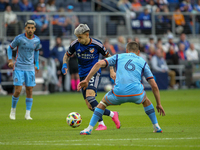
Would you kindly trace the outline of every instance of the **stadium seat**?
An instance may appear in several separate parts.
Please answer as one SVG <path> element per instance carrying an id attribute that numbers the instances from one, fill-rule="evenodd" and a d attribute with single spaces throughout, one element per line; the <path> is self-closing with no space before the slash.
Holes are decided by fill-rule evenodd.
<path id="1" fill-rule="evenodd" d="M 74 8 L 73 11 L 76 12 L 82 12 L 81 6 L 82 7 L 81 3 L 77 3 L 79 2 L 73 4 Z"/>
<path id="2" fill-rule="evenodd" d="M 86 23 L 87 24 L 88 23 L 90 19 L 89 16 L 79 16 L 79 22 L 82 23 Z"/>
<path id="3" fill-rule="evenodd" d="M 117 24 L 114 22 L 110 22 L 106 24 L 106 34 L 109 35 L 116 35 L 117 33 Z"/>
<path id="4" fill-rule="evenodd" d="M 94 35 L 94 27 L 92 26 L 94 26 L 93 22 L 88 22 L 87 25 L 89 26 L 90 30 L 90 35 Z"/>
<path id="5" fill-rule="evenodd" d="M 169 6 L 168 7 L 170 12 L 176 11 L 175 10 L 175 8 L 180 4 L 174 3 L 169 3 Z"/>
<path id="6" fill-rule="evenodd" d="M 91 12 L 92 11 L 91 7 L 91 3 L 89 2 L 83 2 L 82 5 L 82 11 L 85 12 Z"/>

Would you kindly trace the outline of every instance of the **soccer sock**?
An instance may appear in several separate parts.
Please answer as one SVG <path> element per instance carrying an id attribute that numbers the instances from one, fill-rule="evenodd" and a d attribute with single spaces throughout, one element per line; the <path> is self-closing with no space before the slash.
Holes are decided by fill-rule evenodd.
<path id="1" fill-rule="evenodd" d="M 95 110 L 89 124 L 90 125 L 94 127 L 99 119 L 103 117 L 102 116 L 104 112 L 105 111 L 99 108 L 95 108 Z"/>
<path id="2" fill-rule="evenodd" d="M 102 125 L 105 126 L 104 122 L 102 121 L 97 122 L 100 124 L 98 125 Z"/>
<path id="3" fill-rule="evenodd" d="M 92 107 L 92 111 L 94 111 L 96 107 L 98 104 L 98 103 L 95 98 L 94 96 L 89 96 L 86 98 L 91 105 Z M 103 121 L 102 116 L 99 120 L 99 122 Z"/>
<path id="4" fill-rule="evenodd" d="M 75 79 L 71 79 L 71 86 L 73 91 L 77 90 L 76 89 L 76 84 Z"/>
<path id="5" fill-rule="evenodd" d="M 32 111 L 31 110 L 32 105 L 33 101 L 33 98 L 26 98 L 26 110 Z"/>
<path id="6" fill-rule="evenodd" d="M 158 123 L 155 113 L 155 111 L 152 103 L 151 105 L 150 105 L 146 107 L 144 107 L 145 112 L 149 117 L 152 123 L 153 124 L 154 124 Z"/>
<path id="7" fill-rule="evenodd" d="M 18 104 L 19 97 L 15 98 L 17 97 L 12 96 L 12 108 L 16 108 L 17 102 Z"/>
<path id="8" fill-rule="evenodd" d="M 98 104 L 97 99 L 96 101 L 95 97 L 91 96 L 89 96 L 86 98 L 91 105 L 93 109 L 93 112 L 94 110 Z M 110 116 L 111 112 L 110 110 L 106 109 L 105 110 L 103 115 L 105 115 Z M 114 117 L 114 114 L 113 115 Z"/>
<path id="9" fill-rule="evenodd" d="M 112 119 L 114 115 L 114 114 L 111 110 L 110 113 L 110 115 L 109 115 Z"/>
<path id="10" fill-rule="evenodd" d="M 79 84 L 80 80 L 81 79 L 77 79 L 75 80 L 76 84 L 76 91 L 77 89 L 77 85 Z"/>

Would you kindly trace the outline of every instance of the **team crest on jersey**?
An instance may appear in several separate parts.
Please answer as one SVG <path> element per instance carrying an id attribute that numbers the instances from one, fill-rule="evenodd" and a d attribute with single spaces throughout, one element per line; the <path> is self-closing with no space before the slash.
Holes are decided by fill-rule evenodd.
<path id="1" fill-rule="evenodd" d="M 15 78 L 15 82 L 18 82 L 18 80 L 19 79 Z"/>
<path id="2" fill-rule="evenodd" d="M 93 53 L 94 52 L 94 48 L 90 48 L 92 49 L 89 49 L 90 53 Z"/>
<path id="3" fill-rule="evenodd" d="M 78 48 L 77 52 L 81 52 L 80 48 L 79 50 Z"/>

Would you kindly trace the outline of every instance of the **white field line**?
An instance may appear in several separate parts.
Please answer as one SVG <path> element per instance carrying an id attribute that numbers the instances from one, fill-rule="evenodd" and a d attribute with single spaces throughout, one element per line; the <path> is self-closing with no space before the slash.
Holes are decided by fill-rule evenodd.
<path id="1" fill-rule="evenodd" d="M 60 146 L 64 145 L 69 146 L 133 146 L 144 147 L 142 146 L 149 147 L 200 147 L 200 145 L 164 145 L 160 144 L 156 145 L 136 144 L 123 144 L 117 143 L 117 141 L 128 141 L 132 140 L 135 141 L 153 140 L 190 140 L 199 140 L 200 138 L 200 137 L 190 137 L 186 138 L 138 138 L 120 139 L 96 139 L 78 140 L 62 140 L 44 141 L 23 141 L 5 142 L 0 142 L 0 145 L 49 145 Z M 105 141 L 116 141 L 114 144 L 109 143 L 105 143 Z M 74 142 L 84 142 L 82 143 L 72 143 Z M 85 143 L 86 141 L 92 143 Z M 97 143 L 100 142 L 103 141 L 103 143 Z M 96 143 L 93 142 L 96 141 Z"/>

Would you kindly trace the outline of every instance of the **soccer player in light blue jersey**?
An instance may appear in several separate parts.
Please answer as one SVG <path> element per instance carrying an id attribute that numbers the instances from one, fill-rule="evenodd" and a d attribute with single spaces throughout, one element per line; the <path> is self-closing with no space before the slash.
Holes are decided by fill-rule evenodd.
<path id="1" fill-rule="evenodd" d="M 67 73 L 68 69 L 68 64 L 70 56 L 72 56 L 75 52 L 78 59 L 78 67 L 80 79 L 80 81 L 84 80 L 85 78 L 88 74 L 91 69 L 99 59 L 99 54 L 101 54 L 106 57 L 107 57 L 111 56 L 108 51 L 99 40 L 92 38 L 89 37 L 89 31 L 90 31 L 89 27 L 85 24 L 79 24 L 79 26 L 75 29 L 74 34 L 79 38 L 72 42 L 69 48 L 65 54 L 63 58 L 63 64 L 62 71 L 64 75 Z M 82 93 L 87 106 L 90 110 L 94 111 L 94 110 L 98 104 L 97 100 L 95 98 L 100 80 L 101 69 L 99 69 L 96 74 L 95 73 L 89 82 L 89 87 L 88 85 L 87 89 L 82 90 Z M 105 109 L 104 114 L 111 117 L 115 124 L 117 129 L 121 128 L 120 127 L 120 122 L 118 118 L 118 112 Z M 99 124 L 96 130 L 106 130 L 107 128 L 103 121 L 102 116 L 98 121 Z M 116 75 L 112 66 L 110 68 L 110 74 L 111 78 L 115 79 Z"/>
<path id="2" fill-rule="evenodd" d="M 8 67 L 13 68 L 13 75 L 14 93 L 12 97 L 12 104 L 11 108 L 10 117 L 11 121 L 16 119 L 16 108 L 22 88 L 24 82 L 25 83 L 26 89 L 26 110 L 25 119 L 28 120 L 32 120 L 31 116 L 30 118 L 30 113 L 33 101 L 32 94 L 33 87 L 36 85 L 35 80 L 35 72 L 36 70 L 36 74 L 39 70 L 39 50 L 40 40 L 34 33 L 36 29 L 36 23 L 32 20 L 28 20 L 25 24 L 25 33 L 21 34 L 16 37 L 15 38 L 8 47 L 7 52 L 7 53 L 9 61 Z M 12 50 L 17 47 L 17 51 L 15 63 L 13 63 L 12 58 Z"/>
<path id="3" fill-rule="evenodd" d="M 123 103 L 130 102 L 137 104 L 143 104 L 144 110 L 149 117 L 153 125 L 154 132 L 163 132 L 159 125 L 156 117 L 154 108 L 151 102 L 147 97 L 142 84 L 141 81 L 143 75 L 147 79 L 149 84 L 150 84 L 157 103 L 156 107 L 161 116 L 166 114 L 161 104 L 159 90 L 148 65 L 143 58 L 139 57 L 139 48 L 138 43 L 134 42 L 129 42 L 126 47 L 127 53 L 119 54 L 113 56 L 100 61 L 95 64 L 85 79 L 85 80 L 81 81 L 78 86 L 78 91 L 82 88 L 87 88 L 89 82 L 91 78 L 101 67 L 112 66 L 116 66 L 116 76 L 115 85 L 112 90 L 105 94 L 102 100 L 98 105 L 94 112 L 89 124 L 87 128 L 80 132 L 81 135 L 88 135 L 92 133 L 93 128 L 97 122 L 97 121 L 103 114 L 106 107 L 110 105 L 119 105 Z"/>

